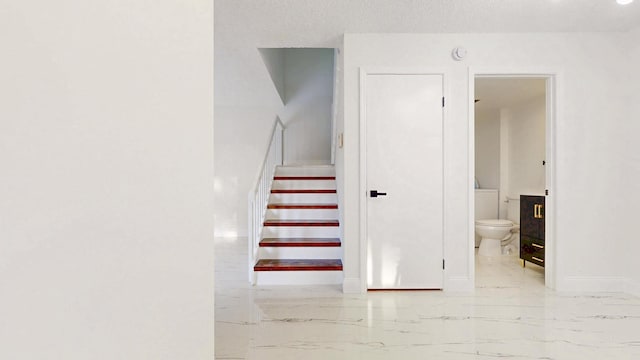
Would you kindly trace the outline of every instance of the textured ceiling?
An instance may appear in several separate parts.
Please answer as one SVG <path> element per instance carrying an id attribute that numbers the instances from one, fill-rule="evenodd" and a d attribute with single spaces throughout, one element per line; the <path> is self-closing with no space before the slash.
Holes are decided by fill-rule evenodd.
<path id="1" fill-rule="evenodd" d="M 331 47 L 337 45 L 337 40 L 345 32 L 359 33 L 366 32 L 381 33 L 501 32 L 627 31 L 640 25 L 640 2 L 621 7 L 613 0 L 305 0 L 215 0 L 215 17 L 216 41 L 233 41 L 237 39 L 251 39 L 265 43 L 302 42 L 309 45 Z"/>
<path id="2" fill-rule="evenodd" d="M 414 33 L 525 32 L 597 32 L 626 31 L 640 27 L 640 1 L 624 6 L 617 5 L 615 0 L 215 0 L 216 102 L 228 104 L 238 102 L 240 97 L 244 97 L 244 101 L 274 101 L 263 97 L 251 99 L 251 95 L 265 94 L 266 86 L 259 84 L 267 78 L 257 51 L 258 47 L 338 47 L 343 33 Z"/>

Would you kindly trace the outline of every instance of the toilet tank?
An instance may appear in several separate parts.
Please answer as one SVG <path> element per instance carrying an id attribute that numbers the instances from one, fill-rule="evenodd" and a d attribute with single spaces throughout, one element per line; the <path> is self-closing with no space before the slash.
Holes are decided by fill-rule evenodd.
<path id="1" fill-rule="evenodd" d="M 498 219 L 499 215 L 498 210 L 498 189 L 475 189 L 475 220 L 486 219 Z"/>
<path id="2" fill-rule="evenodd" d="M 520 224 L 520 198 L 518 197 L 513 197 L 507 196 L 507 219 L 511 221 L 516 224 Z"/>

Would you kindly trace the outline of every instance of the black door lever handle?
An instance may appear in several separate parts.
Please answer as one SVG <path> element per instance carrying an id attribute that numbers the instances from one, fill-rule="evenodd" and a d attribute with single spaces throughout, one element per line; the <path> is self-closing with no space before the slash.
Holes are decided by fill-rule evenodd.
<path id="1" fill-rule="evenodd" d="M 384 192 L 379 192 L 376 190 L 371 190 L 370 193 L 370 197 L 374 198 L 380 196 L 385 196 L 388 194 Z"/>

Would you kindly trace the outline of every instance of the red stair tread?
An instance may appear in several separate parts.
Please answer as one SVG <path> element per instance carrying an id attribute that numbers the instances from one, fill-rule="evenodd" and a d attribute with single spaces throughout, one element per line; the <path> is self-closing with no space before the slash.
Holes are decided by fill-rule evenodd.
<path id="1" fill-rule="evenodd" d="M 283 194 L 302 193 L 309 194 L 319 194 L 332 193 L 336 193 L 336 189 L 273 189 L 272 188 L 271 193 L 278 194 L 278 193 Z"/>
<path id="2" fill-rule="evenodd" d="M 339 220 L 267 220 L 262 224 L 265 226 L 321 226 L 330 227 L 339 226 Z"/>
<path id="3" fill-rule="evenodd" d="M 276 176 L 275 175 L 274 180 L 336 180 L 335 176 Z"/>
<path id="4" fill-rule="evenodd" d="M 341 259 L 260 259 L 254 267 L 254 271 L 341 271 L 343 267 Z"/>
<path id="5" fill-rule="evenodd" d="M 264 247 L 340 247 L 341 243 L 339 238 L 265 238 L 260 241 L 259 246 Z"/>
<path id="6" fill-rule="evenodd" d="M 339 205 L 335 204 L 289 204 L 277 203 L 275 204 L 268 204 L 268 209 L 337 209 Z"/>

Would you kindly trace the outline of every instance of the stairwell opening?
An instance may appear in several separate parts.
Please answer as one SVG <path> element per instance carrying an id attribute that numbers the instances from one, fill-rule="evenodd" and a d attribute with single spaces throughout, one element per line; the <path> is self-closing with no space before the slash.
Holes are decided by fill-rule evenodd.
<path id="1" fill-rule="evenodd" d="M 343 280 L 341 230 L 335 169 L 334 165 L 335 125 L 337 110 L 334 93 L 337 86 L 336 67 L 337 50 L 324 48 L 260 48 L 259 52 L 275 88 L 282 102 L 282 107 L 278 113 L 272 143 L 266 159 L 275 158 L 275 169 L 272 162 L 265 163 L 269 169 L 263 171 L 263 178 L 253 194 L 256 201 L 250 201 L 253 234 L 250 238 L 250 282 L 259 285 L 311 285 L 328 284 L 341 285 Z"/>
<path id="2" fill-rule="evenodd" d="M 337 50 L 332 48 L 258 48 L 259 52 L 275 88 L 282 102 L 283 106 L 277 115 L 285 126 L 284 165 L 324 165 L 333 163 L 333 146 L 335 139 L 335 125 L 336 103 L 334 99 L 334 90 L 336 82 L 336 62 Z"/>

